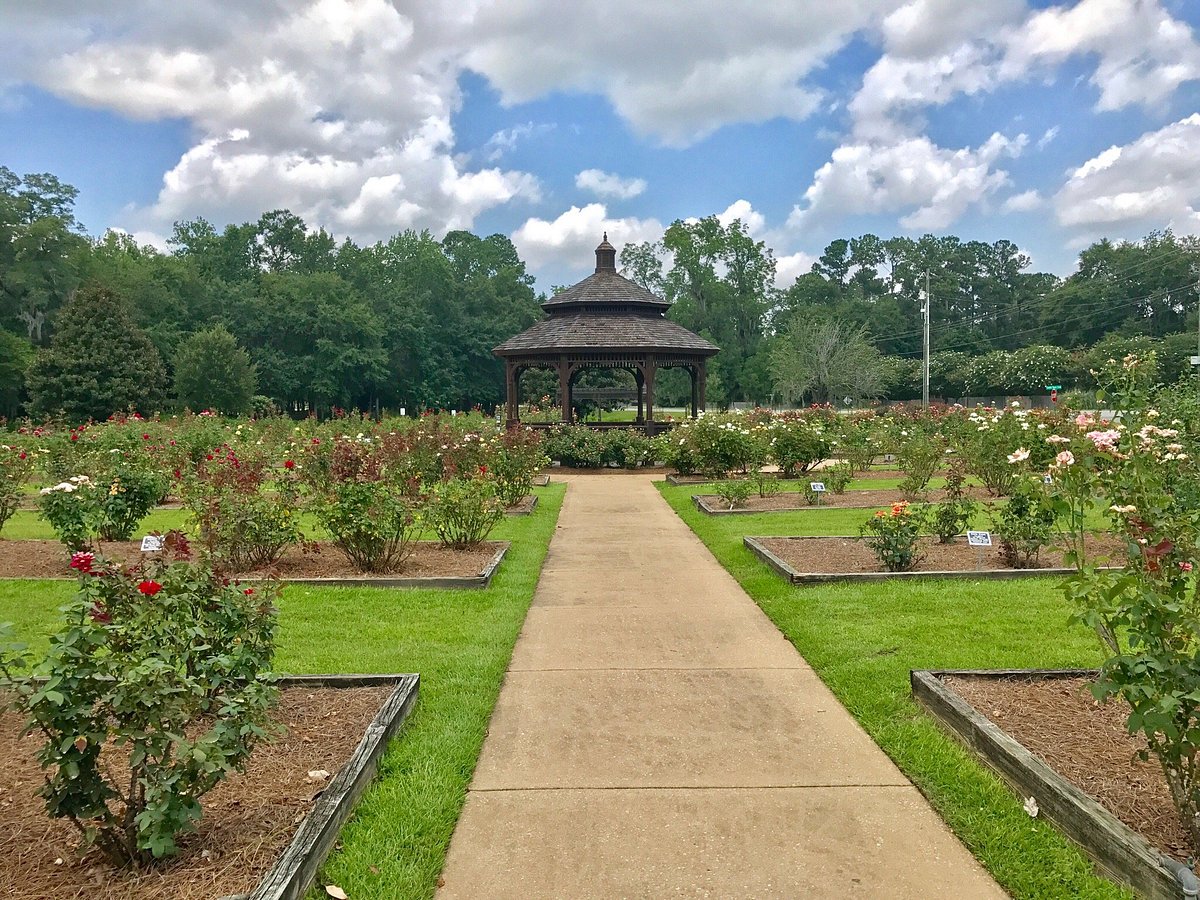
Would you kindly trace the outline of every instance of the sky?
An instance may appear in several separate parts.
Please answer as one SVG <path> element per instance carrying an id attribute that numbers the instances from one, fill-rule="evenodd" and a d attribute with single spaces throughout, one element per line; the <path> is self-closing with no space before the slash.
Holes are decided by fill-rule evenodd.
<path id="1" fill-rule="evenodd" d="M 337 235 L 368 244 L 409 228 L 509 234 L 543 290 L 586 276 L 604 230 L 615 245 L 659 239 L 671 221 L 709 215 L 740 221 L 776 254 L 778 284 L 786 288 L 837 237 L 935 234 L 985 241 L 1012 240 L 1031 256 L 1033 270 L 1070 274 L 1079 251 L 1098 238 L 1137 239 L 1156 229 L 1200 233 L 1200 2 L 1196 0 L 817 0 L 611 0 L 603 4 L 534 0 L 228 0 L 0 0 L 0 163 L 20 174 L 49 171 L 80 189 L 76 215 L 92 235 L 113 227 L 164 249 L 174 222 L 203 216 L 219 227 L 284 207 Z"/>

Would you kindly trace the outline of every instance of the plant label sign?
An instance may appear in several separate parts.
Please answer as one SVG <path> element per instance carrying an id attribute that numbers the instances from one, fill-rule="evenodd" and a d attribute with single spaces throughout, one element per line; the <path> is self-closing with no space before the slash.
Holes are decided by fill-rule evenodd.
<path id="1" fill-rule="evenodd" d="M 145 535 L 142 539 L 140 548 L 142 552 L 160 552 L 163 548 L 163 537 L 159 535 Z"/>
<path id="2" fill-rule="evenodd" d="M 815 493 L 822 493 L 826 491 L 825 483 L 821 482 L 810 482 L 810 489 Z"/>
<path id="3" fill-rule="evenodd" d="M 968 545 L 975 547 L 992 547 L 992 538 L 990 532 L 986 531 L 967 531 Z"/>

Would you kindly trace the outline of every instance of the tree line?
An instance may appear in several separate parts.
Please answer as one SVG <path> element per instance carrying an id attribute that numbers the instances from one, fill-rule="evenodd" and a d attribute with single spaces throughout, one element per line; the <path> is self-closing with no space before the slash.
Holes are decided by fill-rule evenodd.
<path id="1" fill-rule="evenodd" d="M 93 414 L 106 406 L 203 403 L 206 388 L 218 403 L 235 408 L 268 403 L 293 414 L 351 408 L 491 407 L 503 401 L 503 369 L 490 350 L 542 316 L 532 277 L 507 236 L 406 231 L 365 247 L 311 226 L 287 210 L 266 211 L 257 221 L 218 227 L 202 218 L 176 223 L 164 253 L 115 231 L 90 239 L 75 218 L 76 189 L 50 174 L 18 175 L 0 165 L 0 415 Z M 869 234 L 831 242 L 811 268 L 784 289 L 776 288 L 776 257 L 738 221 L 723 223 L 711 216 L 672 224 L 659 241 L 626 245 L 619 258 L 623 274 L 674 303 L 668 316 L 723 347 L 710 368 L 709 402 L 833 399 L 843 387 L 813 371 L 839 363 L 877 375 L 848 387 L 862 396 L 911 397 L 921 347 L 922 309 L 927 278 L 938 386 L 948 393 L 987 387 L 985 374 L 1083 366 L 1084 348 L 1113 339 L 1155 341 L 1179 369 L 1194 342 L 1200 241 L 1162 230 L 1135 242 L 1097 241 L 1080 254 L 1078 271 L 1066 278 L 1031 271 L 1031 259 L 1012 241 L 962 241 L 953 236 L 885 239 Z M 660 389 L 666 402 L 686 390 L 666 377 Z M 89 391 L 92 403 L 68 403 Z"/>

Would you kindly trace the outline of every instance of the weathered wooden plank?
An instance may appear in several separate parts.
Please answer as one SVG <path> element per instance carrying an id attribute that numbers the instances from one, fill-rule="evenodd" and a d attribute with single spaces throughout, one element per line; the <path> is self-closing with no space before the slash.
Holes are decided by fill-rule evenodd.
<path id="1" fill-rule="evenodd" d="M 1096 675 L 1095 671 L 1066 670 L 1052 673 L 1041 670 L 1003 670 L 996 672 L 948 672 L 912 671 L 910 675 L 913 696 L 929 713 L 1023 797 L 1034 797 L 1042 814 L 1082 848 L 1106 876 L 1126 884 L 1150 900 L 1177 900 L 1182 894 L 1161 853 L 1092 798 L 1087 796 L 949 688 L 937 675 L 970 675 L 976 677 L 1077 677 L 1081 674 Z"/>
<path id="2" fill-rule="evenodd" d="M 793 584 L 802 585 L 841 582 L 859 582 L 864 583 L 928 578 L 947 579 L 1002 580 L 1038 577 L 1066 576 L 1075 573 L 1076 569 L 1061 567 L 1030 569 L 941 570 L 899 572 L 837 573 L 812 573 L 799 571 L 768 549 L 760 542 L 768 538 L 745 536 L 743 540 L 745 546 Z M 793 540 L 822 540 L 830 536 L 789 538 Z M 1118 567 L 1099 567 L 1099 571 L 1108 571 Z"/>
<path id="3" fill-rule="evenodd" d="M 372 722 L 350 758 L 320 795 L 288 847 L 250 895 L 250 900 L 300 900 L 315 880 L 318 870 L 335 843 L 342 826 L 351 814 L 354 806 L 377 772 L 379 761 L 392 737 L 399 731 L 416 701 L 419 688 L 419 674 L 392 676 L 397 685 Z M 348 679 L 362 679 L 370 676 L 343 676 Z M 327 679 L 331 676 L 314 676 L 319 679 Z"/>

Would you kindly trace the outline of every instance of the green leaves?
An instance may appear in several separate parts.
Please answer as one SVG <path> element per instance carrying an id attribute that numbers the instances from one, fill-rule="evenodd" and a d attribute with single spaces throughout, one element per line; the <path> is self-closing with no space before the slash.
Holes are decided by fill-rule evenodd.
<path id="1" fill-rule="evenodd" d="M 43 792 L 51 816 L 73 818 L 83 834 L 117 865 L 141 864 L 174 853 L 176 834 L 192 827 L 201 815 L 199 798 L 245 761 L 256 742 L 267 733 L 267 714 L 276 692 L 267 679 L 274 643 L 276 585 L 258 585 L 253 595 L 225 583 L 206 568 L 183 562 L 153 562 L 146 571 L 124 572 L 98 560 L 97 574 L 82 576 L 77 596 L 65 610 L 65 627 L 52 637 L 48 656 L 28 674 L 14 674 L 12 648 L 0 652 L 0 670 L 18 683 L 18 705 L 46 739 L 37 757 L 48 773 Z M 151 596 L 138 591 L 137 584 L 147 578 L 161 583 L 162 589 Z"/>

